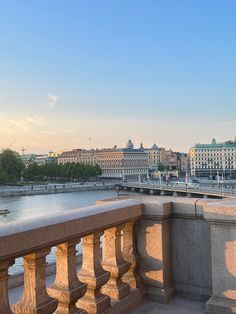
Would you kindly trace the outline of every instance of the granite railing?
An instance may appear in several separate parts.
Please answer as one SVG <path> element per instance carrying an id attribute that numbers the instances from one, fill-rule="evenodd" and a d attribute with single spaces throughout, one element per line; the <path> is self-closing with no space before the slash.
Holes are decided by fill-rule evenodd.
<path id="1" fill-rule="evenodd" d="M 10 224 L 0 227 L 0 314 L 7 314 L 44 314 L 55 313 L 59 314 L 96 313 L 127 313 L 142 302 L 143 295 L 157 302 L 169 302 L 175 294 L 204 301 L 206 302 L 206 313 L 215 314 L 236 313 L 236 201 L 205 199 L 194 199 L 170 197 L 138 196 L 136 198 L 110 202 L 99 202 L 97 206 L 68 211 L 62 214 L 55 214 Z M 21 298 L 14 304 L 10 305 L 8 286 L 8 269 L 19 256 L 24 258 L 24 289 Z M 46 256 L 55 245 L 56 249 L 56 272 L 54 284 L 47 287 L 45 278 Z M 76 245 L 82 241 L 82 264 L 80 270 L 77 270 L 76 259 Z"/>
<path id="2" fill-rule="evenodd" d="M 85 209 L 69 211 L 65 214 L 56 214 L 36 219 L 1 227 L 0 236 L 0 313 L 40 313 L 44 314 L 55 313 L 125 313 L 133 303 L 139 303 L 141 292 L 138 288 L 138 278 L 134 271 L 136 265 L 133 241 L 133 228 L 136 221 L 141 217 L 143 204 L 129 201 L 101 206 L 93 206 Z M 10 307 L 8 293 L 8 269 L 14 262 L 14 258 L 23 257 L 24 263 L 24 289 L 21 299 Z M 55 281 L 50 287 L 46 287 L 45 269 L 47 256 L 52 246 L 56 246 L 56 274 Z M 78 273 L 76 267 L 76 245 L 82 240 L 82 266 Z M 102 260 L 100 247 L 102 243 Z M 102 242 L 99 241 L 103 235 Z"/>

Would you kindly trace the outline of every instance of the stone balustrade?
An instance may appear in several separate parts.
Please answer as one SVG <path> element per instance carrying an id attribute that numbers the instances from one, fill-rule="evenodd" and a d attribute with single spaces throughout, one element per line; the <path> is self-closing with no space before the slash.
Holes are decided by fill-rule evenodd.
<path id="1" fill-rule="evenodd" d="M 47 314 L 51 313 L 64 314 L 91 313 L 127 313 L 141 303 L 144 295 L 157 302 L 169 302 L 175 294 L 206 301 L 206 313 L 213 314 L 236 313 L 236 201 L 179 198 L 173 197 L 138 196 L 131 199 L 98 202 L 98 205 L 37 218 L 1 226 L 0 231 L 0 314 Z M 15 304 L 10 304 L 8 286 L 8 270 L 17 257 L 23 257 L 24 267 L 24 287 L 22 295 Z M 47 287 L 45 271 L 46 258 L 52 247 L 56 247 L 56 271 L 54 283 Z M 82 246 L 82 264 L 79 271 L 76 264 L 76 246 L 79 242 Z"/>
<path id="2" fill-rule="evenodd" d="M 3 226 L 0 231 L 0 313 L 30 314 L 37 313 L 45 314 L 54 313 L 112 313 L 121 312 L 122 306 L 118 304 L 123 300 L 123 304 L 130 303 L 131 308 L 139 301 L 141 294 L 135 283 L 137 276 L 135 272 L 133 237 L 132 227 L 141 216 L 142 212 L 142 204 L 132 201 L 122 202 L 98 206 L 94 206 L 84 209 L 69 211 L 65 214 L 56 214 L 32 220 Z M 24 265 L 24 288 L 22 296 L 18 302 L 10 306 L 8 298 L 8 269 L 17 257 L 23 257 Z M 52 246 L 56 246 L 56 272 L 55 281 L 50 287 L 46 287 L 45 269 L 46 265 L 46 258 Z M 81 240 L 82 246 L 82 268 L 77 273 L 76 256 L 76 246 Z M 127 272 L 132 282 L 130 286 L 127 280 L 122 278 Z M 125 257 L 122 256 L 121 247 L 125 247 Z M 102 257 L 100 247 L 102 235 Z M 127 244 L 123 246 L 123 238 Z"/>

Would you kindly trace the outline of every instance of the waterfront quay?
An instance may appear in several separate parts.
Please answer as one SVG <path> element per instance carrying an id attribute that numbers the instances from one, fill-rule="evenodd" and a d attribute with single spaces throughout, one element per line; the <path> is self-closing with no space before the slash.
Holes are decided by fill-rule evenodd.
<path id="1" fill-rule="evenodd" d="M 236 275 L 235 271 L 236 249 L 236 200 L 206 199 L 152 196 L 139 194 L 131 196 L 126 195 L 116 199 L 98 201 L 97 205 L 61 213 L 56 213 L 23 221 L 3 225 L 0 230 L 0 313 L 42 313 L 46 314 L 57 313 L 130 313 L 154 313 L 161 314 L 168 313 L 195 314 L 200 313 L 217 314 L 236 313 Z M 24 284 L 20 293 L 8 288 L 8 269 L 19 256 L 24 259 Z M 52 283 L 46 280 L 46 257 L 54 245 L 56 249 L 56 273 Z M 82 248 L 82 266 L 77 270 L 76 259 L 76 245 L 81 242 Z"/>

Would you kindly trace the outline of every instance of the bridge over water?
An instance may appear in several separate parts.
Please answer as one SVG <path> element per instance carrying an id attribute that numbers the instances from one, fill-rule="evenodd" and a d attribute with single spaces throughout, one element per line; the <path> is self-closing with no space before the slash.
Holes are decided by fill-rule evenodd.
<path id="1" fill-rule="evenodd" d="M 200 186 L 196 188 L 185 186 L 176 186 L 165 184 L 142 183 L 136 182 L 131 183 L 125 183 L 121 185 L 122 189 L 125 190 L 153 195 L 172 196 L 179 196 L 211 198 L 236 198 L 236 190 L 233 188 L 228 188 L 221 186 L 222 187 L 214 186 L 216 187 L 204 186 Z"/>

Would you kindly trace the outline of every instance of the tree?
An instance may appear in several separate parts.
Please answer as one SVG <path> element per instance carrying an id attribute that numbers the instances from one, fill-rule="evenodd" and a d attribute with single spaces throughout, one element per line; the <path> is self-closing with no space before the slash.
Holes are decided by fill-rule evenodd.
<path id="1" fill-rule="evenodd" d="M 102 175 L 102 171 L 101 167 L 97 164 L 96 163 L 95 168 L 97 172 L 97 176 L 101 176 Z"/>
<path id="2" fill-rule="evenodd" d="M 164 171 L 166 168 L 164 164 L 160 163 L 158 165 L 158 170 L 160 171 Z"/>
<path id="3" fill-rule="evenodd" d="M 18 153 L 13 151 L 9 149 L 5 149 L 0 155 L 0 162 L 1 180 L 5 181 L 6 182 L 14 182 L 18 179 L 20 179 L 22 172 L 24 169 L 24 165 Z"/>
<path id="4" fill-rule="evenodd" d="M 4 171 L 0 165 L 0 184 L 4 184 L 7 183 L 7 176 L 5 172 Z"/>
<path id="5" fill-rule="evenodd" d="M 37 165 L 39 164 L 34 163 L 32 165 L 31 163 L 25 171 L 24 175 L 27 180 L 36 180 L 36 179 L 41 173 L 39 172 L 41 172 L 39 168 L 41 167 Z"/>
<path id="6" fill-rule="evenodd" d="M 49 180 L 47 179 L 55 180 L 59 179 L 68 180 L 85 180 L 96 177 L 101 174 L 101 169 L 98 165 L 94 166 L 80 163 L 72 163 L 60 164 L 50 163 L 43 165 L 38 165 L 35 163 L 28 166 L 28 167 L 25 171 L 24 175 L 27 180 L 33 180 L 40 179 Z"/>

